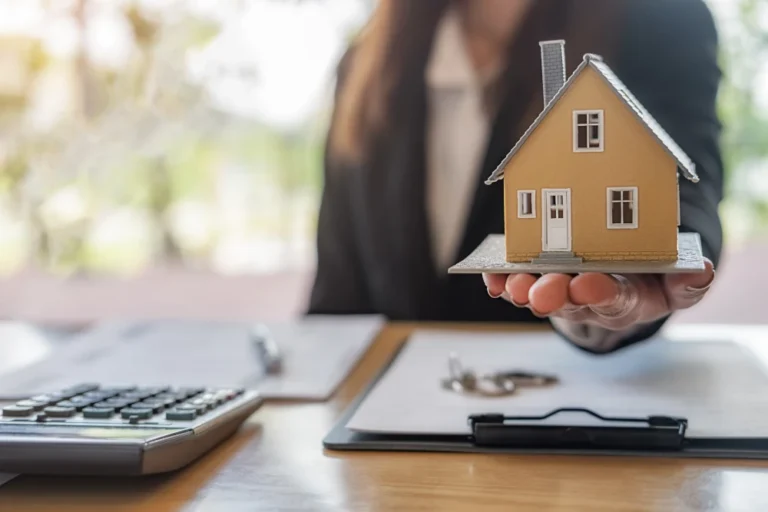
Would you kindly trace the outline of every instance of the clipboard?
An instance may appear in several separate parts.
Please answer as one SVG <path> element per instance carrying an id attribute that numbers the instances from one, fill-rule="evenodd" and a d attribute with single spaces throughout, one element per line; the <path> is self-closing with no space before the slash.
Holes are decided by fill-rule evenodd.
<path id="1" fill-rule="evenodd" d="M 373 433 L 354 431 L 346 427 L 349 420 L 401 354 L 410 340 L 406 339 L 375 377 L 347 408 L 323 440 L 324 448 L 331 451 L 417 452 L 597 456 L 616 456 L 768 460 L 768 438 L 691 438 L 687 436 L 689 423 L 687 418 L 667 415 L 609 416 L 587 408 L 565 405 L 540 415 L 508 415 L 489 406 L 488 414 L 470 414 L 466 419 L 470 427 L 469 434 L 425 434 Z M 547 421 L 564 414 L 581 415 L 593 420 L 587 425 L 561 423 L 553 425 Z"/>

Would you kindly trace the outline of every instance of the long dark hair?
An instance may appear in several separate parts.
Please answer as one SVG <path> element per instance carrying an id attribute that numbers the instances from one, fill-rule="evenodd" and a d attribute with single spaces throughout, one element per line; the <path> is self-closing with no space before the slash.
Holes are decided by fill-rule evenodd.
<path id="1" fill-rule="evenodd" d="M 423 89 L 423 76 L 439 20 L 455 0 L 380 0 L 371 18 L 355 40 L 340 67 L 340 85 L 337 95 L 329 147 L 335 155 L 348 159 L 360 159 L 380 133 L 388 130 L 394 119 L 404 115 L 412 95 Z M 550 39 L 565 39 L 569 72 L 579 63 L 584 53 L 605 53 L 615 46 L 610 26 L 615 24 L 617 8 L 622 0 L 533 0 L 530 8 L 511 42 L 507 52 L 509 65 L 498 84 L 508 102 L 513 102 L 520 124 L 530 123 L 542 108 L 539 41 Z M 516 130 L 510 137 L 520 135 Z"/>

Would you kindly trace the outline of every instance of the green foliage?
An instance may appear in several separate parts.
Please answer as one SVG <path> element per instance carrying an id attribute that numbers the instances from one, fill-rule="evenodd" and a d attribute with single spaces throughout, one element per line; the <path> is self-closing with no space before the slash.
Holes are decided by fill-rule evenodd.
<path id="1" fill-rule="evenodd" d="M 7 194 L 11 194 L 15 193 L 27 174 L 28 168 L 28 159 L 22 150 L 17 149 L 10 154 L 0 166 L 0 192 Z"/>
<path id="2" fill-rule="evenodd" d="M 725 206 L 736 204 L 741 205 L 740 211 L 747 211 L 753 224 L 761 232 L 768 226 L 768 200 L 751 191 L 750 181 L 755 164 L 764 166 L 768 159 L 768 113 L 757 97 L 761 87 L 761 73 L 765 68 L 765 57 L 768 52 L 768 29 L 763 25 L 768 13 L 768 0 L 737 0 L 735 24 L 737 29 L 721 33 L 721 48 L 720 63 L 725 75 L 719 98 L 719 115 L 724 125 L 722 144 L 725 172 L 726 197 Z M 737 231 L 741 231 L 741 225 L 747 222 L 735 220 L 739 225 Z"/>
<path id="3" fill-rule="evenodd" d="M 140 50 L 127 66 L 118 70 L 89 68 L 90 89 L 81 91 L 95 94 L 103 105 L 86 124 L 74 114 L 63 138 L 48 134 L 34 134 L 6 145 L 13 149 L 0 157 L 0 195 L 22 200 L 22 186 L 33 163 L 43 159 L 58 182 L 45 182 L 38 192 L 42 197 L 72 183 L 82 191 L 90 216 L 87 222 L 54 230 L 42 223 L 34 207 L 29 220 L 38 244 L 36 250 L 48 268 L 68 272 L 83 269 L 108 272 L 136 270 L 163 251 L 171 258 L 179 253 L 196 261 L 210 257 L 218 238 L 241 229 L 253 234 L 288 237 L 293 218 L 287 217 L 308 190 L 319 197 L 327 111 L 291 135 L 254 122 L 228 117 L 209 106 L 204 91 L 175 74 L 189 51 L 205 47 L 220 33 L 221 27 L 213 20 L 182 15 L 169 22 L 149 16 L 136 0 L 125 2 L 125 15 Z M 717 109 L 725 127 L 722 144 L 730 199 L 750 206 L 750 215 L 768 226 L 768 201 L 753 194 L 744 196 L 738 187 L 753 162 L 768 161 L 768 113 L 758 105 L 755 92 L 768 50 L 768 30 L 761 24 L 768 8 L 768 0 L 732 0 L 738 3 L 738 30 L 722 36 L 720 62 L 725 74 Z M 166 217 L 181 200 L 226 209 L 217 191 L 223 173 L 232 167 L 247 175 L 244 182 L 267 187 L 284 198 L 277 207 L 262 208 L 257 204 L 235 227 L 215 225 L 213 231 L 185 244 Z M 108 242 L 98 242 L 89 237 L 98 221 L 116 210 L 127 209 L 152 218 L 152 231 L 129 238 L 107 237 Z M 4 133 L 20 134 L 28 97 L 8 98 L 0 108 L 0 144 Z M 33 76 L 41 76 L 56 60 L 38 43 L 27 56 Z M 71 145 L 82 151 L 84 161 L 64 164 L 59 157 Z M 113 130 L 108 116 L 122 106 L 126 112 L 124 129 Z M 85 163 L 93 151 L 108 154 L 96 164 Z M 304 225 L 314 226 L 316 212 L 302 212 Z M 135 139 L 137 148 L 126 150 L 115 143 Z M 0 254 L 22 254 L 22 249 L 0 247 Z M 74 67 L 75 86 L 87 83 Z M 65 166 L 77 168 L 68 177 L 61 178 Z M 84 131 L 94 134 L 89 143 L 82 143 Z M 144 151 L 144 138 L 153 151 Z"/>
<path id="4" fill-rule="evenodd" d="M 724 70 L 725 78 L 720 96 L 720 113 L 725 125 L 724 147 L 728 171 L 737 172 L 741 165 L 752 160 L 766 158 L 768 154 L 768 117 L 765 111 L 758 108 L 755 95 L 764 61 L 761 57 L 768 51 L 768 34 L 765 27 L 760 26 L 759 20 L 768 7 L 768 0 L 739 0 L 738 19 L 739 30 L 728 37 L 723 43 L 721 53 L 721 65 Z"/>

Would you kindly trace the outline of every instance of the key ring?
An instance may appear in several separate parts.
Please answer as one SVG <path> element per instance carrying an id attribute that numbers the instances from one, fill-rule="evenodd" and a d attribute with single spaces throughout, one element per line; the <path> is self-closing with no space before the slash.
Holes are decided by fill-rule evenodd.
<path id="1" fill-rule="evenodd" d="M 507 396 L 515 393 L 518 387 L 544 387 L 558 383 L 559 379 L 555 375 L 540 374 L 518 370 L 495 372 L 477 376 L 474 371 L 464 369 L 455 353 L 450 353 L 448 362 L 449 370 L 449 377 L 442 380 L 442 388 L 459 393 L 472 394 L 489 397 Z"/>
<path id="2" fill-rule="evenodd" d="M 444 389 L 450 390 L 458 393 L 475 394 L 480 396 L 491 397 L 506 396 L 514 393 L 516 389 L 516 385 L 513 379 L 495 378 L 490 375 L 486 375 L 479 377 L 472 371 L 464 369 L 455 353 L 449 354 L 449 377 L 442 380 L 442 385 Z"/>
<path id="3" fill-rule="evenodd" d="M 542 387 L 554 385 L 560 381 L 555 375 L 538 374 L 516 370 L 512 371 L 491 373 L 488 377 L 500 382 L 510 380 L 523 387 Z"/>

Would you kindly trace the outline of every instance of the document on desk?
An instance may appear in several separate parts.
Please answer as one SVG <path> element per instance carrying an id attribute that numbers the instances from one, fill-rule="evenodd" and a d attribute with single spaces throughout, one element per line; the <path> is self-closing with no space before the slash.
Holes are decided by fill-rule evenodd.
<path id="1" fill-rule="evenodd" d="M 372 343 L 383 324 L 383 318 L 376 316 L 313 316 L 290 322 L 275 324 L 265 324 L 279 347 L 283 357 L 282 372 L 276 375 L 265 375 L 249 333 L 254 324 L 225 323 L 183 320 L 116 323 L 105 324 L 87 333 L 81 341 L 73 340 L 53 357 L 0 377 L 0 395 L 43 392 L 82 382 L 89 382 L 152 386 L 158 385 L 193 386 L 197 385 L 246 387 L 260 390 L 266 398 L 324 400 L 331 396 Z"/>
<path id="2" fill-rule="evenodd" d="M 689 419 L 688 436 L 701 438 L 768 437 L 768 378 L 765 363 L 745 347 L 728 341 L 682 342 L 655 339 L 609 355 L 595 356 L 578 350 L 550 333 L 497 333 L 424 331 L 415 333 L 393 363 L 364 399 L 346 424 L 346 428 L 353 431 L 383 434 L 468 434 L 470 430 L 467 421 L 468 415 L 482 413 L 540 416 L 562 407 L 583 407 L 608 416 L 646 417 L 652 415 L 667 415 Z M 448 376 L 448 358 L 451 353 L 457 354 L 464 367 L 480 373 L 514 369 L 556 375 L 561 382 L 551 387 L 521 388 L 514 395 L 492 398 L 466 395 L 443 389 L 440 380 Z"/>

